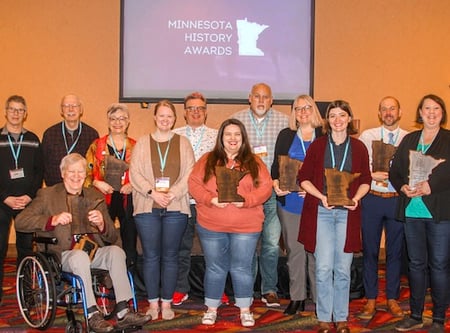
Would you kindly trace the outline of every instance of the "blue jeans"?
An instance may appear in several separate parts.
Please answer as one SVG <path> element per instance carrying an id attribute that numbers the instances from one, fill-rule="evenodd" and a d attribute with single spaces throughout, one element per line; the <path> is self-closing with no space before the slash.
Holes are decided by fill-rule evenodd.
<path id="1" fill-rule="evenodd" d="M 316 246 L 315 253 L 316 264 L 317 316 L 319 321 L 326 322 L 333 322 L 347 321 L 349 304 L 349 297 L 351 277 L 351 266 L 353 258 L 353 253 L 344 253 L 344 247 L 346 239 L 347 219 L 348 211 L 344 209 L 335 209 L 329 210 L 321 206 L 318 207 Z"/>
<path id="2" fill-rule="evenodd" d="M 433 304 L 433 321 L 444 323 L 445 317 L 445 313 L 448 306 L 450 279 L 450 221 L 441 221 L 438 223 L 430 219 L 418 219 L 406 218 L 405 232 L 409 261 L 410 307 L 411 315 L 414 319 L 421 320 L 424 307 L 425 296 L 427 287 L 427 274 L 430 278 L 431 292 Z"/>
<path id="3" fill-rule="evenodd" d="M 400 280 L 402 264 L 402 258 L 404 239 L 404 227 L 403 223 L 395 219 L 395 211 L 398 197 L 384 198 L 368 193 L 362 200 L 362 229 L 363 251 L 363 277 L 365 294 L 368 299 L 376 299 L 378 295 L 378 261 L 383 228 L 385 229 L 386 239 L 386 295 L 387 299 L 398 299 L 400 290 Z"/>
<path id="4" fill-rule="evenodd" d="M 252 301 L 254 280 L 251 269 L 253 256 L 260 233 L 231 233 L 210 231 L 197 224 L 197 230 L 204 253 L 205 263 L 204 290 L 205 288 L 205 305 L 216 308 L 221 305 L 221 298 L 223 294 L 228 273 L 230 273 L 233 285 L 236 306 L 240 308 L 250 307 Z"/>
<path id="5" fill-rule="evenodd" d="M 177 280 L 176 291 L 183 293 L 188 293 L 190 290 L 190 286 L 188 278 L 191 266 L 191 251 L 193 246 L 193 242 L 195 233 L 195 226 L 197 223 L 197 215 L 195 203 L 190 205 L 191 215 L 187 221 L 187 225 L 182 239 L 179 251 L 178 266 L 178 276 Z"/>
<path id="6" fill-rule="evenodd" d="M 261 237 L 261 248 L 259 258 L 259 266 L 261 277 L 261 294 L 277 292 L 278 274 L 279 244 L 281 233 L 281 225 L 277 213 L 277 205 L 275 192 L 272 190 L 272 195 L 264 204 L 264 213 L 265 217 Z M 252 269 L 254 278 L 255 280 L 257 273 L 257 264 L 258 260 L 256 252 L 252 264 Z"/>
<path id="7" fill-rule="evenodd" d="M 154 302 L 158 300 L 160 295 L 163 301 L 170 302 L 172 298 L 176 285 L 178 270 L 178 253 L 182 237 L 186 227 L 187 219 L 187 215 L 176 211 L 170 211 L 154 208 L 151 213 L 144 213 L 135 215 L 135 221 L 139 236 L 142 242 L 143 254 L 143 267 L 145 284 L 147 292 L 147 297 L 150 302 Z"/>

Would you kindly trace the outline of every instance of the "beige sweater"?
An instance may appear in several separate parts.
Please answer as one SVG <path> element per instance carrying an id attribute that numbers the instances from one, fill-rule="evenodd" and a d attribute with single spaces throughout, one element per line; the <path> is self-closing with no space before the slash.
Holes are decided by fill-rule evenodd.
<path id="1" fill-rule="evenodd" d="M 153 206 L 153 200 L 148 193 L 149 190 L 155 188 L 155 182 L 151 159 L 150 135 L 145 135 L 138 140 L 133 150 L 130 166 L 130 180 L 133 187 L 133 202 L 134 210 L 133 215 L 144 213 L 151 213 Z M 187 181 L 195 161 L 193 151 L 190 142 L 185 137 L 180 136 L 180 171 L 178 179 L 171 181 L 170 192 L 174 194 L 175 198 L 166 209 L 169 211 L 179 211 L 190 216 L 190 210 L 188 188 Z"/>

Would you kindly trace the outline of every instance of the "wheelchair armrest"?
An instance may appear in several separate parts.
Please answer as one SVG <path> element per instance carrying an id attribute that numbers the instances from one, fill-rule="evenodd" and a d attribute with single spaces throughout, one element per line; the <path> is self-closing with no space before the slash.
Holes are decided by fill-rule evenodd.
<path id="1" fill-rule="evenodd" d="M 36 243 L 48 244 L 55 245 L 59 242 L 58 241 L 56 237 L 50 237 L 38 236 L 34 236 L 33 239 Z"/>

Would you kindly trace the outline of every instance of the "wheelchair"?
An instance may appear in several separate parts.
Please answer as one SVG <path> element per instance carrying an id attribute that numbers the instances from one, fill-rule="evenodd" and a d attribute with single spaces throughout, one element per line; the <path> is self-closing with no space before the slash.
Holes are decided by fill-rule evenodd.
<path id="1" fill-rule="evenodd" d="M 72 273 L 62 271 L 58 256 L 48 250 L 48 244 L 57 244 L 57 239 L 50 237 L 33 237 L 34 243 L 45 244 L 45 251 L 31 253 L 22 259 L 17 269 L 16 284 L 16 294 L 20 312 L 24 320 L 30 327 L 40 330 L 45 330 L 52 326 L 59 307 L 64 307 L 68 321 L 65 329 L 65 333 L 83 333 L 83 323 L 75 317 L 74 308 L 82 308 L 86 331 L 90 332 L 88 321 L 88 311 L 85 292 L 85 287 L 80 277 Z M 100 269 L 91 269 L 93 288 L 97 301 L 97 306 L 107 320 L 114 316 L 115 299 L 111 281 L 107 271 Z M 128 272 L 133 297 L 131 301 L 133 309 L 137 312 L 137 301 L 135 295 L 135 289 L 132 274 Z M 124 329 L 117 329 L 118 332 L 128 332 L 139 329 L 141 327 L 131 327 Z"/>

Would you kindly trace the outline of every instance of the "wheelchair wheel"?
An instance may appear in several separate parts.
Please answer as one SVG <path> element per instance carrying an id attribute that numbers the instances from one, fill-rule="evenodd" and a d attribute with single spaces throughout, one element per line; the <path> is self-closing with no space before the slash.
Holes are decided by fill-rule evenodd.
<path id="1" fill-rule="evenodd" d="M 77 320 L 75 322 L 71 321 L 68 322 L 65 329 L 65 333 L 82 333 L 83 331 L 83 326 L 81 322 Z"/>
<path id="2" fill-rule="evenodd" d="M 52 271 L 46 258 L 40 252 L 26 257 L 21 261 L 17 270 L 16 287 L 16 293 L 20 311 L 23 318 L 29 326 L 40 330 L 44 330 L 51 326 L 56 316 L 56 293 L 54 276 L 55 272 Z"/>

